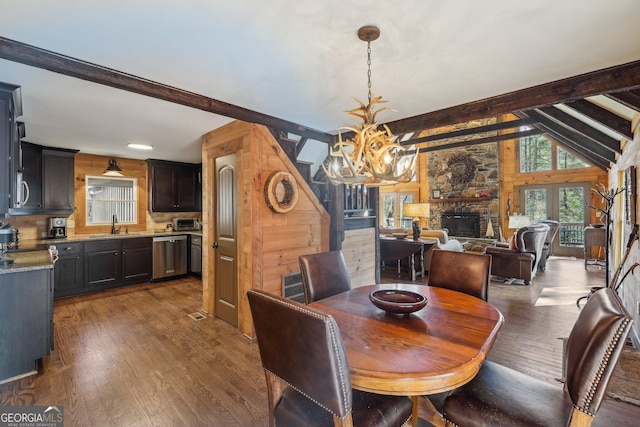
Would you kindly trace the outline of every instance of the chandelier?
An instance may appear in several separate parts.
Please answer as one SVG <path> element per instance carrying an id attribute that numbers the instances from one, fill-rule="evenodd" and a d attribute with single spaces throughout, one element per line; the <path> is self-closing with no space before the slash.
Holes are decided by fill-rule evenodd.
<path id="1" fill-rule="evenodd" d="M 360 119 L 363 123 L 355 123 L 353 127 L 343 127 L 338 130 L 338 141 L 330 148 L 328 159 L 322 166 L 329 180 L 334 184 L 364 184 L 368 186 L 377 186 L 389 184 L 410 182 L 415 173 L 415 151 L 410 152 L 408 148 L 402 146 L 386 125 L 379 126 L 376 121 L 376 117 L 379 112 L 391 109 L 384 107 L 376 109 L 376 104 L 387 102 L 379 96 L 373 97 L 371 86 L 371 42 L 379 38 L 380 32 L 376 26 L 364 26 L 358 30 L 358 37 L 363 41 L 367 41 L 368 89 L 368 105 L 354 98 L 360 107 L 346 112 Z M 343 140 L 341 130 L 348 130 L 354 135 L 351 139 Z"/>

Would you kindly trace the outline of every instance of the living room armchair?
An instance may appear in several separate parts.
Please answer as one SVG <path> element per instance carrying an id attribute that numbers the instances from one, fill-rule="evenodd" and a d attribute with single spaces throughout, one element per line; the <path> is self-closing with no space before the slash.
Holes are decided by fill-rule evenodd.
<path id="1" fill-rule="evenodd" d="M 543 255 L 538 265 L 538 269 L 541 271 L 546 271 L 546 262 L 551 254 L 552 245 L 555 238 L 558 232 L 560 223 L 558 221 L 550 220 L 541 220 L 537 223 L 542 223 L 549 226 L 549 231 L 546 238 L 543 251 Z"/>
<path id="2" fill-rule="evenodd" d="M 512 243 L 510 247 L 490 246 L 486 248 L 486 253 L 492 255 L 492 263 L 491 274 L 509 279 L 514 279 L 523 280 L 525 285 L 529 285 L 535 276 L 538 268 L 538 265 L 543 256 L 545 240 L 549 230 L 549 226 L 541 223 L 536 223 L 518 229 L 512 239 Z"/>

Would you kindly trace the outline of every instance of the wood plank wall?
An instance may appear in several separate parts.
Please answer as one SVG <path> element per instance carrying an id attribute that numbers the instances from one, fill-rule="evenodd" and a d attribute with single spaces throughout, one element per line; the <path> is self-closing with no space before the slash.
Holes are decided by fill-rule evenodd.
<path id="1" fill-rule="evenodd" d="M 345 231 L 345 238 L 342 244 L 342 249 L 348 268 L 350 274 L 352 287 L 356 287 L 373 284 L 375 283 L 375 264 L 376 260 L 375 253 L 376 249 L 375 242 L 377 233 L 375 228 L 364 228 L 366 229 L 350 230 Z"/>
<path id="2" fill-rule="evenodd" d="M 108 233 L 112 230 L 110 225 L 86 227 L 86 205 L 85 201 L 86 189 L 86 176 L 101 176 L 108 165 L 112 156 L 106 156 L 78 153 L 75 156 L 75 180 L 74 187 L 76 208 L 73 215 L 69 218 L 74 226 L 72 231 L 78 234 Z M 145 160 L 122 158 L 117 158 L 118 164 L 123 171 L 123 176 L 129 178 L 137 178 L 137 197 L 138 201 L 137 212 L 138 219 L 137 224 L 128 226 L 130 231 L 135 232 L 147 231 L 148 190 L 147 167 Z"/>
<path id="3" fill-rule="evenodd" d="M 317 199 L 300 174 L 267 129 L 263 126 L 236 121 L 203 136 L 203 300 L 207 311 L 214 314 L 214 285 L 215 271 L 214 254 L 210 247 L 211 240 L 215 235 L 215 225 L 213 212 L 215 193 L 213 178 L 215 171 L 215 158 L 236 152 L 238 156 L 238 253 L 238 329 L 247 336 L 253 336 L 253 328 L 246 296 L 247 289 L 256 288 L 278 294 L 282 293 L 282 275 L 299 272 L 298 261 L 299 255 L 329 250 L 329 234 L 330 216 Z M 284 214 L 271 211 L 264 200 L 264 187 L 268 177 L 275 171 L 286 171 L 294 176 L 298 186 L 298 202 L 293 210 Z"/>

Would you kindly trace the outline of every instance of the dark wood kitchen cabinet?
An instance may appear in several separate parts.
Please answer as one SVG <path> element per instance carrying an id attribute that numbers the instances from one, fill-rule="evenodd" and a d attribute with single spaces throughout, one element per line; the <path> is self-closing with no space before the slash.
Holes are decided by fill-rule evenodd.
<path id="1" fill-rule="evenodd" d="M 83 242 L 61 242 L 55 244 L 59 257 L 54 268 L 54 278 L 55 288 L 54 295 L 56 298 L 81 293 L 84 287 L 84 246 Z"/>
<path id="2" fill-rule="evenodd" d="M 129 284 L 146 282 L 151 280 L 152 266 L 152 238 L 131 238 L 122 240 L 122 280 L 125 284 Z"/>
<path id="3" fill-rule="evenodd" d="M 38 360 L 49 355 L 53 347 L 53 272 L 52 267 L 31 270 L 12 272 L 0 275 L 0 382 L 14 377 L 35 374 Z"/>
<path id="4" fill-rule="evenodd" d="M 74 191 L 74 157 L 77 150 L 58 149 L 22 142 L 22 165 L 23 181 L 27 183 L 29 190 L 29 196 L 23 207 L 10 209 L 11 215 L 29 215 L 40 214 L 67 215 L 72 214 L 75 206 Z"/>
<path id="5" fill-rule="evenodd" d="M 74 187 L 74 158 L 77 150 L 60 150 L 45 148 L 43 151 L 43 200 L 45 213 L 58 214 L 71 214 L 75 208 Z"/>
<path id="6" fill-rule="evenodd" d="M 147 160 L 149 177 L 149 209 L 153 212 L 192 212 L 201 211 L 201 164 L 196 164 L 173 162 L 149 159 Z"/>
<path id="7" fill-rule="evenodd" d="M 55 298 L 94 292 L 124 286 L 147 282 L 151 281 L 152 269 L 152 237 L 109 237 L 105 239 L 82 242 L 62 242 L 54 243 L 58 250 L 59 258 L 55 265 Z"/>
<path id="8" fill-rule="evenodd" d="M 17 117 L 22 115 L 21 96 L 21 91 L 19 86 L 4 83 L 0 83 L 0 162 L 2 162 L 0 166 L 0 218 L 4 218 L 8 215 L 16 197 L 18 176 L 20 165 L 20 136 L 16 119 Z"/>
<path id="9" fill-rule="evenodd" d="M 85 247 L 84 259 L 85 265 L 86 288 L 95 287 L 110 288 L 121 280 L 121 244 L 119 239 L 112 239 L 108 240 L 102 240 L 86 242 Z"/>

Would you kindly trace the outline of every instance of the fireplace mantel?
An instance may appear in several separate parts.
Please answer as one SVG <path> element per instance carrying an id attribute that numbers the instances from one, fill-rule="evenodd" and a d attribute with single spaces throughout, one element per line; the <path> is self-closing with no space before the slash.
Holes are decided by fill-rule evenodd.
<path id="1" fill-rule="evenodd" d="M 445 203 L 466 202 L 478 202 L 492 199 L 489 197 L 473 197 L 471 198 L 455 198 L 433 199 L 429 199 L 429 203 Z"/>

